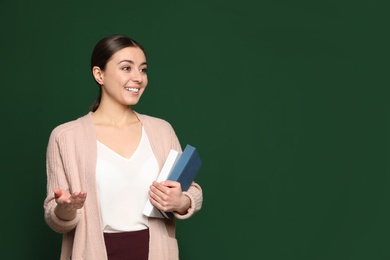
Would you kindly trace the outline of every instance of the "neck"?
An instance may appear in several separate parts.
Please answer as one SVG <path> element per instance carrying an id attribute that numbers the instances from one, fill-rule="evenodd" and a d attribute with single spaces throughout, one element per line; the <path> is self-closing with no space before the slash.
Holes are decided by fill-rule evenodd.
<path id="1" fill-rule="evenodd" d="M 99 106 L 99 107 L 92 115 L 95 124 L 100 124 L 116 126 L 123 126 L 133 122 L 138 121 L 138 118 L 134 112 L 131 108 L 132 107 L 123 107 L 120 109 L 106 109 L 102 106 Z"/>

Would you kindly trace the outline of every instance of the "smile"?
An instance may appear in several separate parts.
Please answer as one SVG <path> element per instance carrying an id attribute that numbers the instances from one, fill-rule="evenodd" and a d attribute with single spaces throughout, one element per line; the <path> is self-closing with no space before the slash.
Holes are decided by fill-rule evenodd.
<path id="1" fill-rule="evenodd" d="M 130 91 L 134 93 L 138 93 L 139 92 L 139 88 L 129 88 L 125 87 L 125 90 Z"/>

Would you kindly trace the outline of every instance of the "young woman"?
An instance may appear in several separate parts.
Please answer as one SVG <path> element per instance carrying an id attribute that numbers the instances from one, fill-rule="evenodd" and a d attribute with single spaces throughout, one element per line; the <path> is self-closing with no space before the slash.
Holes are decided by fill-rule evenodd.
<path id="1" fill-rule="evenodd" d="M 194 182 L 186 192 L 182 191 L 179 183 L 171 181 L 159 183 L 155 181 L 171 148 L 181 152 L 181 146 L 173 129 L 169 123 L 161 119 L 137 113 L 131 107 L 137 104 L 147 85 L 147 65 L 145 52 L 142 46 L 130 38 L 120 35 L 114 35 L 105 38 L 98 42 L 93 51 L 91 61 L 91 68 L 93 76 L 100 88 L 100 93 L 90 112 L 84 116 L 56 127 L 50 135 L 47 151 L 47 196 L 44 202 L 45 221 L 55 231 L 63 234 L 61 260 L 70 259 L 104 260 L 129 259 L 171 260 L 178 259 L 178 247 L 175 235 L 175 219 L 149 218 L 141 213 L 148 198 L 155 207 L 161 210 L 174 213 L 177 219 L 187 219 L 202 207 L 202 188 Z"/>

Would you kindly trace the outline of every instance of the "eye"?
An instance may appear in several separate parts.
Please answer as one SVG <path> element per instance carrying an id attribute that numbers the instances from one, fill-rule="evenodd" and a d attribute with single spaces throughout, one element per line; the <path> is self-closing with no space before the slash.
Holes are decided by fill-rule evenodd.
<path id="1" fill-rule="evenodd" d="M 143 68 L 139 70 L 141 71 L 140 72 L 144 73 L 145 75 L 147 72 L 147 68 Z"/>
<path id="2" fill-rule="evenodd" d="M 126 66 L 121 69 L 125 71 L 130 71 L 131 67 L 130 66 Z"/>

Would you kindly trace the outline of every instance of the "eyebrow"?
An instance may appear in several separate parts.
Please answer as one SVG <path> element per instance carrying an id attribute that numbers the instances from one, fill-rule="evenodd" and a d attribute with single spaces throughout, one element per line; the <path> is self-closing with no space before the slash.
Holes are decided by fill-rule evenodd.
<path id="1" fill-rule="evenodd" d="M 123 60 L 117 63 L 119 64 L 125 62 L 126 62 L 130 63 L 134 65 L 135 64 L 134 61 L 125 59 L 126 60 Z M 147 62 L 144 62 L 139 65 L 147 65 Z"/>

